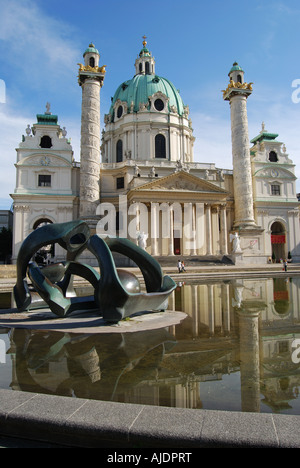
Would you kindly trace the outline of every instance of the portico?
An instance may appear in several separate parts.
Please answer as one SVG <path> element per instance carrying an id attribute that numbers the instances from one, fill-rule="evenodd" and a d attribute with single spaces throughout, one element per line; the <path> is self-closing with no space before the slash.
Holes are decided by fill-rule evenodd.
<path id="1" fill-rule="evenodd" d="M 127 195 L 129 208 L 128 212 L 132 216 L 127 220 L 130 230 L 129 235 L 135 234 L 132 230 L 133 222 L 137 232 L 143 232 L 148 235 L 146 249 L 152 256 L 167 256 L 180 255 L 191 256 L 214 255 L 228 255 L 228 239 L 227 218 L 231 216 L 231 210 L 226 200 L 227 192 L 206 181 L 185 172 L 181 171 L 148 183 L 130 190 Z"/>

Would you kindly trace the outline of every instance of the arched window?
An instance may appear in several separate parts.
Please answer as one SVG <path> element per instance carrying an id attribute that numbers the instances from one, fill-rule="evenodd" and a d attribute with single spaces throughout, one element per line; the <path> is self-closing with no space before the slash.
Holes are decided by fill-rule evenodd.
<path id="1" fill-rule="evenodd" d="M 50 137 L 46 135 L 41 138 L 40 147 L 43 148 L 51 148 L 52 146 L 52 141 Z"/>
<path id="2" fill-rule="evenodd" d="M 282 259 L 286 258 L 286 230 L 284 226 L 281 222 L 277 221 L 275 221 L 271 226 L 271 237 L 272 253 L 272 257 L 276 259 L 277 263 L 280 259 Z"/>
<path id="3" fill-rule="evenodd" d="M 121 106 L 118 106 L 117 113 L 117 117 L 120 118 L 121 118 L 121 117 L 123 113 L 123 106 L 119 105 Z"/>
<path id="4" fill-rule="evenodd" d="M 272 162 L 278 162 L 278 158 L 276 152 L 274 151 L 270 151 L 269 156 L 269 161 Z"/>
<path id="5" fill-rule="evenodd" d="M 149 62 L 146 62 L 145 65 L 145 72 L 146 74 L 150 74 L 150 66 Z"/>
<path id="6" fill-rule="evenodd" d="M 241 75 L 237 75 L 237 82 L 242 83 L 242 79 Z"/>
<path id="7" fill-rule="evenodd" d="M 166 141 L 164 136 L 160 134 L 157 134 L 155 138 L 155 158 L 166 158 Z"/>
<path id="8" fill-rule="evenodd" d="M 89 65 L 92 67 L 95 67 L 95 61 L 94 57 L 90 57 L 89 61 Z"/>
<path id="9" fill-rule="evenodd" d="M 116 162 L 122 162 L 123 158 L 123 145 L 122 140 L 118 140 L 116 147 Z"/>
<path id="10" fill-rule="evenodd" d="M 140 63 L 139 66 L 139 72 L 142 73 L 142 63 Z"/>

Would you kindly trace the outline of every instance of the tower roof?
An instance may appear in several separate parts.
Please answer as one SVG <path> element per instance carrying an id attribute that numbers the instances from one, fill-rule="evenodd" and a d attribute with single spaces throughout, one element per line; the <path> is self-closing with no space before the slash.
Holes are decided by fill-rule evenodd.
<path id="1" fill-rule="evenodd" d="M 146 40 L 146 36 L 143 36 L 143 47 L 140 52 L 139 55 L 141 57 L 145 56 L 149 56 L 150 58 L 151 54 L 150 52 L 146 46 L 147 44 Z"/>
<path id="2" fill-rule="evenodd" d="M 244 72 L 244 71 L 239 65 L 237 62 L 234 62 L 232 67 L 229 72 L 229 74 L 234 71 L 240 71 Z"/>
<path id="3" fill-rule="evenodd" d="M 262 125 L 262 129 L 259 134 L 250 141 L 250 142 L 254 144 L 259 141 L 259 142 L 264 141 L 275 141 L 279 134 L 271 133 L 265 130 L 265 125 L 263 121 Z"/>
<path id="4" fill-rule="evenodd" d="M 92 43 L 90 43 L 88 48 L 85 51 L 83 55 L 84 58 L 85 54 L 90 53 L 94 53 L 99 55 L 99 51 L 96 49 L 94 44 Z"/>

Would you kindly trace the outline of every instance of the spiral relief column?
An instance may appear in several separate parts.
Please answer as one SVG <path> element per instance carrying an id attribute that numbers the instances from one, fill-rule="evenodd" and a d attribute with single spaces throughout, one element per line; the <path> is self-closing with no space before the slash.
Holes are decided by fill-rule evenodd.
<path id="1" fill-rule="evenodd" d="M 231 128 L 233 173 L 234 189 L 235 211 L 235 217 L 234 228 L 250 228 L 256 226 L 254 218 L 252 178 L 251 171 L 250 151 L 248 131 L 248 123 L 246 103 L 248 97 L 252 92 L 252 84 L 244 83 L 244 72 L 238 64 L 234 63 L 232 68 L 229 73 L 230 82 L 227 88 L 223 93 L 223 98 L 230 102 L 231 114 Z"/>
<path id="2" fill-rule="evenodd" d="M 100 200 L 100 100 L 100 90 L 103 84 L 105 72 L 105 66 L 99 68 L 99 52 L 92 43 L 83 55 L 85 61 L 84 65 L 80 64 L 78 80 L 79 84 L 82 88 L 81 138 L 80 175 L 80 204 L 79 213 L 81 218 L 92 219 L 95 215 L 97 206 Z"/>

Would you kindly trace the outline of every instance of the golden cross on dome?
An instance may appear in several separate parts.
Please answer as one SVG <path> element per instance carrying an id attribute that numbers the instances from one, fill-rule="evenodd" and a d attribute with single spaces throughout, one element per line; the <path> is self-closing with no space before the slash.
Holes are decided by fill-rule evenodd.
<path id="1" fill-rule="evenodd" d="M 147 44 L 146 39 L 147 37 L 144 35 L 142 38 L 144 39 L 143 44 L 144 48 Z"/>

